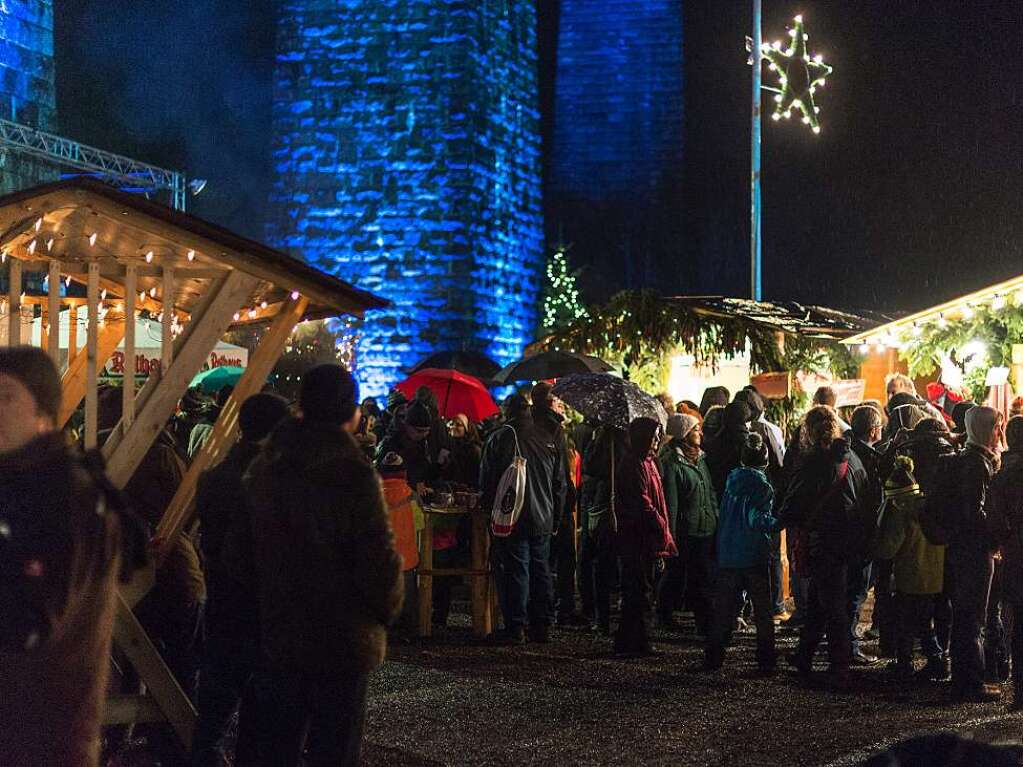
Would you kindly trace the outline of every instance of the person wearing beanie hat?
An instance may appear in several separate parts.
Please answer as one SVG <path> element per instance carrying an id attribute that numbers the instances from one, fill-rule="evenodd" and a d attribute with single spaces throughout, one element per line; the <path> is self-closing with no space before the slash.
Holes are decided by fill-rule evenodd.
<path id="1" fill-rule="evenodd" d="M 57 425 L 61 394 L 59 375 L 48 355 L 33 347 L 0 348 L 0 613 L 4 617 L 0 629 L 0 719 L 9 724 L 0 727 L 0 765 L 70 765 L 94 767 L 98 764 L 102 717 L 107 688 L 118 575 L 126 581 L 131 569 L 145 563 L 145 534 L 127 510 L 124 497 L 109 484 L 97 455 L 86 456 L 69 447 Z"/>
<path id="2" fill-rule="evenodd" d="M 1012 663 L 1013 710 L 1023 709 L 1023 415 L 1009 418 L 1005 433 L 1008 450 L 1002 454 L 1001 467 L 991 484 L 989 492 L 990 503 L 988 513 L 993 542 L 1000 547 L 1002 558 L 1001 580 L 1004 598 L 1012 608 L 1012 614 L 1018 618 L 1013 622 L 1011 643 Z"/>
<path id="3" fill-rule="evenodd" d="M 353 433 L 357 427 L 360 413 L 358 406 L 358 386 L 351 374 L 342 365 L 324 364 L 309 369 L 302 377 L 299 400 L 299 405 L 304 418 L 326 424 L 344 427 L 349 433 Z"/>
<path id="4" fill-rule="evenodd" d="M 761 674 L 772 674 L 776 665 L 775 631 L 771 590 L 772 564 L 778 544 L 776 533 L 780 525 L 772 513 L 774 492 L 765 472 L 769 463 L 768 448 L 760 434 L 749 433 L 741 448 L 741 465 L 729 474 L 721 504 L 717 528 L 717 588 L 714 600 L 714 616 L 705 650 L 705 669 L 713 671 L 722 667 L 735 624 L 742 591 L 747 592 L 753 603 L 757 642 L 756 659 Z"/>
<path id="5" fill-rule="evenodd" d="M 214 764 L 219 752 L 217 747 L 240 701 L 240 725 L 236 752 L 241 760 L 251 752 L 254 715 L 253 702 L 244 692 L 259 662 L 259 612 L 258 595 L 251 581 L 251 510 L 243 484 L 244 474 L 261 449 L 261 443 L 289 414 L 288 401 L 277 395 L 262 392 L 245 399 L 238 412 L 239 437 L 220 463 L 202 473 L 197 483 L 195 505 L 202 532 L 199 541 L 205 567 L 206 595 L 204 625 L 206 635 L 199 678 L 198 699 L 200 703 L 192 749 L 195 764 Z"/>
<path id="6" fill-rule="evenodd" d="M 895 674 L 908 678 L 914 676 L 913 657 L 914 646 L 918 638 L 928 665 L 922 674 L 939 678 L 946 674 L 942 651 L 931 625 L 937 597 L 944 589 L 944 569 L 945 547 L 930 543 L 923 532 L 918 518 L 924 509 L 924 496 L 914 474 L 914 464 L 908 456 L 897 456 L 893 470 L 884 483 L 884 500 L 878 516 L 878 529 L 873 549 L 876 559 L 892 560 L 895 584 L 894 604 L 896 617 L 896 659 L 891 668 Z"/>
<path id="7" fill-rule="evenodd" d="M 678 630 L 679 626 L 673 613 L 680 608 L 687 591 L 695 615 L 697 635 L 706 636 L 712 616 L 714 569 L 714 534 L 717 522 L 718 504 L 707 459 L 702 449 L 703 435 L 702 427 L 693 415 L 679 414 L 669 419 L 668 426 L 672 437 L 660 450 L 658 455 L 663 487 L 668 510 L 669 529 L 681 554 L 667 559 L 665 572 L 658 584 L 657 617 L 661 627 Z"/>
<path id="8" fill-rule="evenodd" d="M 998 454 L 1002 441 L 1003 422 L 1001 413 L 989 407 L 972 406 L 962 416 L 968 443 L 954 460 L 942 489 L 939 500 L 953 529 L 948 530 L 947 558 L 955 575 L 952 585 L 952 606 L 954 617 L 950 646 L 952 667 L 952 698 L 959 702 L 984 702 L 997 700 L 1000 694 L 999 688 L 985 684 L 986 665 L 984 650 L 984 630 L 987 622 L 989 597 L 994 571 L 994 560 L 990 545 L 990 533 L 987 515 L 988 490 L 998 466 Z M 958 417 L 962 414 L 958 404 L 953 414 Z"/>
<path id="9" fill-rule="evenodd" d="M 309 761 L 319 764 L 358 764 L 361 747 L 369 674 L 383 662 L 387 645 L 387 630 L 400 614 L 403 598 L 402 559 L 397 550 L 379 475 L 351 433 L 358 423 L 358 391 L 352 376 L 337 365 L 311 368 L 301 380 L 300 417 L 287 419 L 275 428 L 245 474 L 246 497 L 250 507 L 251 577 L 257 596 L 262 664 L 260 672 L 260 716 L 268 723 L 262 757 L 267 764 L 298 764 L 302 759 L 303 733 Z"/>
<path id="10" fill-rule="evenodd" d="M 419 493 L 423 492 L 426 486 L 438 479 L 441 471 L 439 463 L 430 457 L 436 453 L 433 448 L 434 418 L 429 406 L 426 402 L 415 398 L 406 408 L 402 416 L 393 420 L 391 429 L 380 443 L 376 452 L 378 466 L 383 457 L 392 452 L 398 454 L 403 460 L 409 484 Z"/>
<path id="11" fill-rule="evenodd" d="M 53 431 L 57 426 L 56 422 L 62 395 L 60 377 L 50 358 L 41 350 L 27 346 L 0 348 L 0 453 L 18 450 L 39 435 Z"/>

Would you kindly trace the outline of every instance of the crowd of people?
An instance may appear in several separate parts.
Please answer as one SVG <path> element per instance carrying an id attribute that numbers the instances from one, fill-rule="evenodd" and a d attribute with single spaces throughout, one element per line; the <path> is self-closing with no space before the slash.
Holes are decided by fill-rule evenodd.
<path id="1" fill-rule="evenodd" d="M 25 727 L 0 729 L 0 762 L 97 764 L 101 704 L 109 685 L 138 685 L 128 672 L 108 681 L 116 583 L 145 561 L 147 544 L 165 552 L 154 587 L 135 611 L 199 714 L 191 757 L 193 765 L 217 765 L 234 715 L 235 764 L 357 764 L 370 674 L 384 659 L 387 641 L 410 641 L 416 632 L 416 583 L 423 504 L 436 494 L 478 494 L 481 510 L 494 508 L 508 467 L 525 459 L 520 514 L 511 531 L 490 539 L 490 562 L 497 588 L 502 627 L 485 640 L 492 646 L 550 642 L 553 630 L 590 630 L 609 637 L 612 651 L 624 659 L 655 654 L 650 625 L 682 633 L 681 612 L 689 609 L 708 673 L 725 668 L 735 632 L 756 629 L 756 664 L 765 676 L 777 670 L 776 625 L 799 627 L 799 643 L 787 661 L 809 684 L 844 690 L 852 667 L 888 661 L 890 673 L 901 680 L 947 681 L 952 700 L 982 702 L 1000 698 L 1000 683 L 1013 679 L 1013 707 L 1023 706 L 1023 622 L 1012 619 L 1023 606 L 1023 416 L 1009 417 L 946 392 L 921 398 L 905 375 L 890 378 L 886 397 L 839 413 L 834 390 L 823 386 L 786 439 L 756 389 L 708 389 L 700 404 L 660 397 L 668 419 L 636 418 L 625 428 L 570 418 L 545 381 L 508 396 L 499 415 L 478 424 L 461 414 L 445 419 L 433 391 L 392 392 L 384 407 L 359 398 L 354 378 L 340 366 L 322 365 L 306 372 L 296 404 L 264 391 L 241 404 L 237 443 L 198 481 L 195 522 L 172 541 L 152 540 L 151 535 L 230 392 L 204 404 L 193 391 L 154 442 L 123 491 L 109 484 L 96 457 L 75 448 L 56 426 L 61 382 L 45 353 L 22 347 L 0 351 L 0 600 L 5 619 L 0 631 L 1 715 L 16 717 Z M 456 568 L 468 561 L 469 538 L 465 515 L 433 533 L 434 563 Z M 458 578 L 436 577 L 432 619 L 437 628 L 449 625 Z M 101 437 L 120 421 L 120 391 L 100 391 L 98 413 Z M 873 589 L 872 626 L 861 632 L 861 611 Z M 815 659 L 826 636 L 827 672 L 815 672 Z"/>

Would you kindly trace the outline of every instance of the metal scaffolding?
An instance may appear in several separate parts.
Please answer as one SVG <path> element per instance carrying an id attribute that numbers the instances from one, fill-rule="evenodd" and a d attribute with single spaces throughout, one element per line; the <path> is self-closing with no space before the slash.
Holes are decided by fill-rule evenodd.
<path id="1" fill-rule="evenodd" d="M 144 163 L 69 139 L 4 119 L 0 119 L 0 147 L 30 155 L 64 166 L 99 174 L 108 179 L 138 187 L 148 191 L 169 191 L 174 209 L 185 212 L 187 196 L 187 182 L 184 174 Z"/>

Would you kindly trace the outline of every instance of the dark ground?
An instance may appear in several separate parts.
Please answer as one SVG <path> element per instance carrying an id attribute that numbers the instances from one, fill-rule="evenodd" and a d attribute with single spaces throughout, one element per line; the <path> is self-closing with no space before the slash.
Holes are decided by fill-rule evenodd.
<path id="1" fill-rule="evenodd" d="M 464 614 L 452 617 L 457 626 L 421 644 L 392 644 L 388 662 L 375 675 L 370 694 L 365 750 L 366 765 L 687 765 L 855 765 L 882 747 L 910 736 L 947 729 L 995 742 L 1023 738 L 1023 716 L 1007 713 L 1008 686 L 1000 704 L 949 705 L 946 684 L 895 682 L 881 667 L 856 671 L 854 691 L 842 694 L 806 689 L 783 662 L 773 680 L 754 676 L 753 634 L 739 635 L 721 674 L 701 673 L 702 647 L 690 639 L 691 628 L 678 635 L 657 630 L 654 637 L 663 656 L 641 660 L 621 660 L 611 657 L 610 640 L 582 629 L 559 629 L 551 644 L 494 649 L 473 643 Z M 782 654 L 794 646 L 795 632 L 784 628 L 778 632 Z"/>

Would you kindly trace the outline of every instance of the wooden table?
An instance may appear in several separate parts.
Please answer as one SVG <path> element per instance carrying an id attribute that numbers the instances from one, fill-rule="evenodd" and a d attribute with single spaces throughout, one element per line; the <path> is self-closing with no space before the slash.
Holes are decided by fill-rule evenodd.
<path id="1" fill-rule="evenodd" d="M 426 637 L 432 636 L 433 577 L 438 576 L 468 576 L 470 580 L 471 608 L 473 632 L 476 637 L 484 637 L 493 632 L 496 596 L 495 586 L 489 566 L 489 513 L 478 509 L 471 512 L 461 508 L 449 508 L 424 505 L 423 509 L 425 520 L 420 542 L 420 559 L 418 573 L 419 619 L 419 636 Z M 458 517 L 467 514 L 471 517 L 471 559 L 469 568 L 433 568 L 433 527 L 436 519 Z"/>

